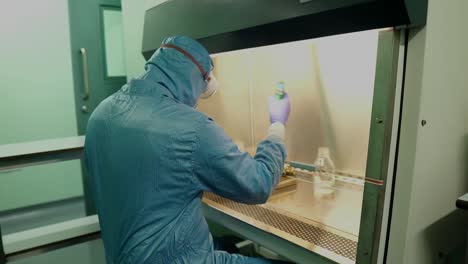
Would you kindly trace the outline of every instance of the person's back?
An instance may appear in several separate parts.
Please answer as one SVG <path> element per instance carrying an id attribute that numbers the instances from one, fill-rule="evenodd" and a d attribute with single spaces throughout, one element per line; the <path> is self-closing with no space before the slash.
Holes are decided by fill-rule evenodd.
<path id="1" fill-rule="evenodd" d="M 211 61 L 206 51 L 196 42 L 183 36 L 164 40 L 167 47 L 156 52 L 147 65 L 147 71 L 141 78 L 131 81 L 115 94 L 103 101 L 93 113 L 88 123 L 85 148 L 87 166 L 93 182 L 95 202 L 97 206 L 108 263 L 265 263 L 259 259 L 253 259 L 214 250 L 211 236 L 201 210 L 201 198 L 203 191 L 210 191 L 237 201 L 249 203 L 261 203 L 265 201 L 278 181 L 285 157 L 285 151 L 280 138 L 274 135 L 260 144 L 255 159 L 239 151 L 235 145 L 211 119 L 192 108 L 206 88 L 204 75 L 198 79 L 192 76 L 201 68 L 211 72 Z M 194 58 L 187 59 L 180 47 Z M 200 66 L 193 64 L 192 59 L 198 59 Z"/>
<path id="2" fill-rule="evenodd" d="M 201 116 L 185 105 L 176 104 L 169 98 L 154 92 L 153 96 L 137 96 L 134 85 L 140 83 L 138 89 L 142 90 L 143 81 L 133 81 L 124 89 L 102 103 L 90 120 L 86 146 L 87 157 L 97 158 L 101 163 L 88 162 L 92 167 L 107 163 L 111 166 L 91 168 L 95 189 L 95 199 L 98 205 L 104 241 L 113 258 L 112 263 L 121 263 L 125 258 L 131 263 L 143 263 L 145 257 L 150 257 L 157 252 L 144 252 L 147 244 L 156 245 L 161 263 L 170 263 L 163 260 L 166 255 L 170 258 L 181 253 L 172 248 L 167 248 L 171 233 L 182 233 L 188 241 L 170 241 L 186 245 L 191 239 L 201 239 L 200 234 L 189 235 L 197 229 L 203 228 L 203 216 L 199 214 L 200 192 L 187 175 L 191 173 L 191 164 L 185 161 L 192 154 L 189 149 L 194 132 L 193 121 Z M 201 234 L 207 234 L 206 230 L 202 230 Z M 134 244 L 135 248 L 126 246 Z M 203 240 L 209 240 L 206 235 Z"/>

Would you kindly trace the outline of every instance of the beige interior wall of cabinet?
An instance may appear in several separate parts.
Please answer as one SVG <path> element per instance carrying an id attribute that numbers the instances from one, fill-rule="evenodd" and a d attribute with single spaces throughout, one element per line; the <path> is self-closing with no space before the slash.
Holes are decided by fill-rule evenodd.
<path id="1" fill-rule="evenodd" d="M 377 59 L 378 31 L 369 31 L 358 33 L 341 35 L 316 40 L 317 60 L 316 60 L 320 85 L 319 93 L 321 106 L 321 120 L 322 130 L 325 137 L 323 144 L 329 147 L 333 155 L 337 168 L 348 173 L 364 176 L 366 167 L 369 137 L 374 84 Z"/>
<path id="2" fill-rule="evenodd" d="M 370 31 L 325 38 L 284 44 L 221 54 L 214 56 L 215 74 L 221 84 L 221 88 L 216 95 L 208 100 L 201 100 L 198 109 L 208 114 L 225 129 L 227 134 L 237 142 L 241 141 L 246 149 L 252 153 L 252 144 L 256 145 L 265 137 L 269 126 L 268 97 L 274 94 L 276 85 L 279 81 L 284 81 L 291 101 L 291 114 L 287 125 L 286 142 L 289 160 L 311 163 L 315 161 L 318 147 L 329 147 L 337 169 L 362 176 L 365 175 L 376 62 L 378 31 Z"/>
<path id="3" fill-rule="evenodd" d="M 319 93 L 320 85 L 317 74 L 317 70 L 314 64 L 315 47 L 313 43 L 300 42 L 289 45 L 281 45 L 268 47 L 252 51 L 252 75 L 254 107 L 255 133 L 255 142 L 259 142 L 263 139 L 270 124 L 268 109 L 268 97 L 274 94 L 277 81 L 284 81 L 291 101 L 291 111 L 287 126 L 286 143 L 288 151 L 288 160 L 292 160 L 310 163 L 315 162 L 316 151 L 323 141 L 322 128 L 320 120 L 320 108 Z"/>
<path id="4" fill-rule="evenodd" d="M 250 115 L 251 111 L 249 101 L 249 73 L 246 66 L 248 57 L 246 52 L 228 54 L 214 58 L 214 63 L 217 67 L 214 71 L 215 76 L 219 79 L 221 87 L 212 97 L 207 100 L 199 100 L 198 110 L 206 113 L 218 123 L 225 131 L 238 145 L 242 149 L 246 151 L 252 151 L 253 144 L 251 134 Z"/>

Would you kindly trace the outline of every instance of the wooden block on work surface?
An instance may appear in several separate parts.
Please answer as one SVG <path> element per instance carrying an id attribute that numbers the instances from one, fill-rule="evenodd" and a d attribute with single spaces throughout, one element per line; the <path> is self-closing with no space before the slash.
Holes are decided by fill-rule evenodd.
<path id="1" fill-rule="evenodd" d="M 292 191 L 296 189 L 297 184 L 297 180 L 294 178 L 293 178 L 282 176 L 280 179 L 280 181 L 276 188 L 273 192 L 272 195 L 277 195 L 286 192 Z"/>

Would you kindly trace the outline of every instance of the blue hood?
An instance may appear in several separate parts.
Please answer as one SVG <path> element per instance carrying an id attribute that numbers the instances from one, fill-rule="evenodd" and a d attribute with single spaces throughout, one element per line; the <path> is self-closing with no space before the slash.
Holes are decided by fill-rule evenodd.
<path id="1" fill-rule="evenodd" d="M 147 62 L 145 66 L 146 71 L 139 79 L 152 81 L 168 89 L 175 99 L 181 103 L 194 107 L 202 93 L 206 90 L 207 86 L 202 74 L 195 64 L 185 55 L 173 48 L 159 48 Z M 200 43 L 188 37 L 182 36 L 173 36 L 165 39 L 162 44 L 171 44 L 183 49 L 191 55 L 201 66 L 207 73 L 212 72 L 213 64 L 208 52 Z"/>

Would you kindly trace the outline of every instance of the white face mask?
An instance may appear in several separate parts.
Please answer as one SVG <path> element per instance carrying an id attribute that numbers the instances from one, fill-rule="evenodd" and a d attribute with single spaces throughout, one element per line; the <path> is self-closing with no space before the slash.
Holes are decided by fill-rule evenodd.
<path id="1" fill-rule="evenodd" d="M 219 87 L 219 84 L 217 80 L 213 74 L 213 72 L 211 72 L 209 76 L 210 76 L 210 80 L 208 81 L 207 88 L 201 95 L 200 97 L 201 99 L 205 99 L 209 98 L 214 95 L 217 91 Z"/>

